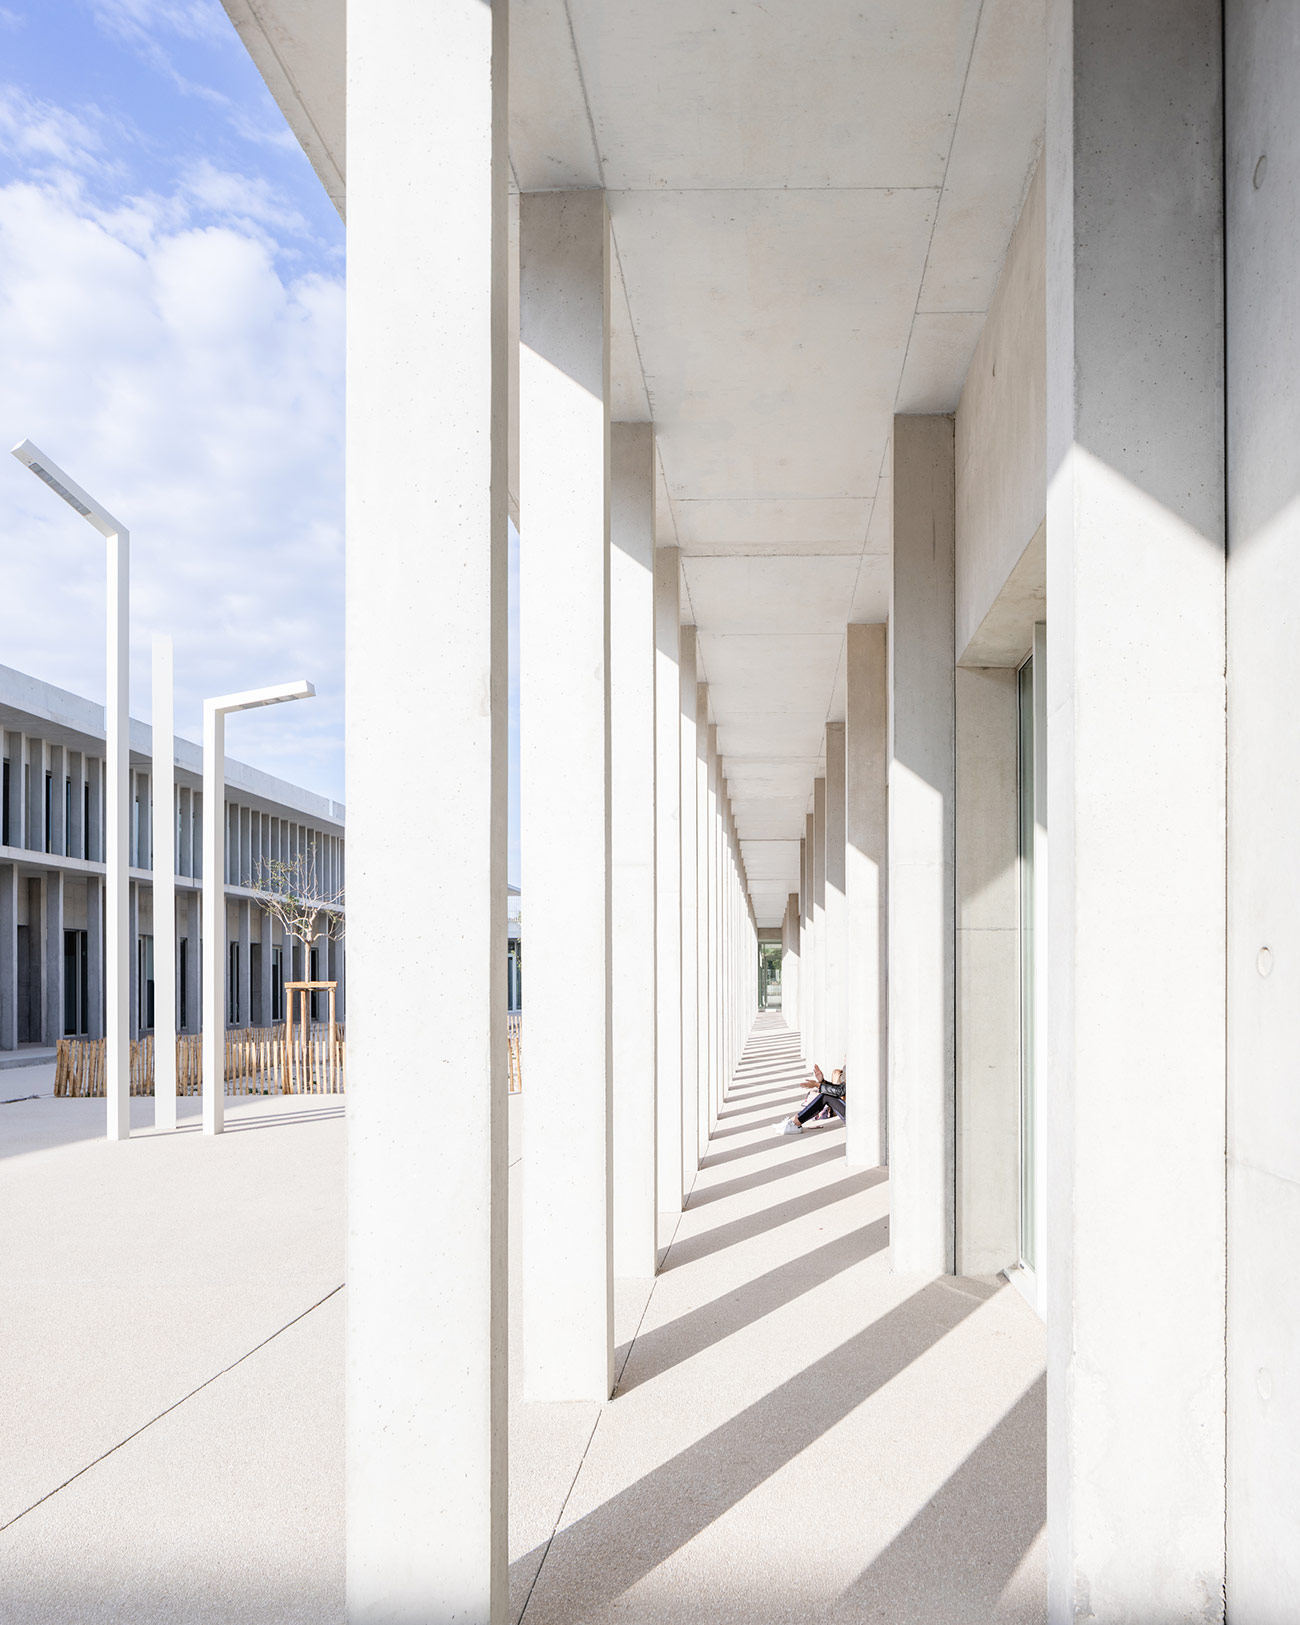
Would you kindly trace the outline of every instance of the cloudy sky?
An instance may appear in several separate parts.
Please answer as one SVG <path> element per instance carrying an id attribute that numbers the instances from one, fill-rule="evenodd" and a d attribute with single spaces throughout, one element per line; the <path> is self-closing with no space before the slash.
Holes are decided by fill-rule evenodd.
<path id="1" fill-rule="evenodd" d="M 132 530 L 132 714 L 149 719 L 149 644 L 154 630 L 175 635 L 178 732 L 199 739 L 202 696 L 306 675 L 316 683 L 317 700 L 233 718 L 227 729 L 230 754 L 342 801 L 344 229 L 216 0 L 0 0 L 0 435 L 5 447 L 30 437 Z M 103 702 L 103 553 L 97 534 L 11 458 L 0 454 L 0 662 Z M 511 879 L 517 878 L 517 811 L 512 793 Z"/>

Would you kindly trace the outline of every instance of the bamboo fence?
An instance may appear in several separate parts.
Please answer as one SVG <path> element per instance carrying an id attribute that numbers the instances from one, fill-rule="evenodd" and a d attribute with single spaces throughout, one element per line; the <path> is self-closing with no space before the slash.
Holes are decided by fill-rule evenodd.
<path id="1" fill-rule="evenodd" d="M 343 1025 L 336 1026 L 332 1045 L 329 1026 L 323 1024 L 306 1035 L 297 1027 L 292 1045 L 287 1044 L 284 1027 L 232 1029 L 225 1036 L 225 1091 L 226 1095 L 338 1093 L 346 1089 L 346 1055 Z M 74 1099 L 105 1096 L 105 1040 L 62 1039 L 57 1042 L 55 1096 Z M 201 1035 L 184 1034 L 177 1037 L 177 1095 L 200 1096 L 202 1085 Z M 131 1041 L 131 1096 L 154 1094 L 153 1037 Z M 507 1016 L 508 1088 L 511 1095 L 522 1091 L 522 1015 L 515 1013 Z"/>
<path id="2" fill-rule="evenodd" d="M 336 1025 L 332 1043 L 329 1028 L 296 1029 L 292 1045 L 287 1044 L 284 1027 L 232 1029 L 225 1035 L 225 1091 L 226 1095 L 340 1093 L 345 1090 L 346 1074 L 344 1027 Z M 55 1096 L 69 1098 L 103 1097 L 105 1093 L 105 1040 L 61 1039 L 56 1046 Z M 199 1096 L 202 1086 L 202 1036 L 186 1034 L 177 1037 L 177 1096 Z M 153 1040 L 150 1036 L 131 1042 L 130 1095 L 154 1094 Z"/>
<path id="3" fill-rule="evenodd" d="M 520 1093 L 522 1089 L 522 1071 L 521 1050 L 522 1016 L 519 1012 L 507 1015 L 508 1061 L 508 1089 L 511 1094 Z"/>

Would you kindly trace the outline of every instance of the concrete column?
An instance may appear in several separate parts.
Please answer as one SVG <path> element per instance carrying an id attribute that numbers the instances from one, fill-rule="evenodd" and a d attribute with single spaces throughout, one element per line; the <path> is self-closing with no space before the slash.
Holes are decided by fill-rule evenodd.
<path id="1" fill-rule="evenodd" d="M 815 993 L 813 1028 L 812 1059 L 826 1071 L 834 1064 L 829 1058 L 827 1048 L 827 1015 L 829 996 L 827 972 L 826 869 L 826 779 L 821 777 L 815 780 L 813 788 L 812 883 L 813 918 L 813 962 Z"/>
<path id="2" fill-rule="evenodd" d="M 350 1625 L 437 1619 L 497 1625 L 508 1613 L 506 1502 L 507 1150 L 505 1055 L 507 666 L 506 397 L 506 8 L 469 1 L 425 7 L 382 0 L 348 11 L 348 824 L 357 842 L 349 875 L 348 924 L 355 955 L 348 1043 L 348 1316 L 346 1508 L 347 1608 Z M 411 749 L 411 716 L 437 717 L 437 749 Z M 421 1009 L 436 981 L 441 993 L 436 1024 L 394 1020 L 394 1012 Z M 425 852 L 412 865 L 409 828 L 393 808 L 418 809 Z"/>
<path id="3" fill-rule="evenodd" d="M 1047 507 L 1049 940 L 1048 1491 L 1051 1620 L 1221 1620 L 1224 1582 L 1225 909 L 1223 141 L 1221 4 L 1170 0 L 1122 10 L 1100 0 L 1051 5 L 1047 119 Z M 1251 195 L 1263 144 L 1252 144 L 1237 183 Z M 1268 385 L 1261 382 L 1263 414 L 1289 446 Z M 1276 36 L 1292 69 L 1294 13 Z M 1258 979 L 1256 934 L 1239 970 Z M 1262 106 L 1260 142 L 1283 134 Z M 1271 267 L 1250 262 L 1251 285 L 1266 286 Z M 1269 324 L 1268 347 L 1288 343 L 1289 330 Z M 1277 770 L 1276 737 L 1268 740 L 1270 788 Z M 1285 893 L 1265 856 L 1268 889 Z M 1270 1617 L 1234 1607 L 1234 1619 Z"/>
<path id="4" fill-rule="evenodd" d="M 682 898 L 681 783 L 680 562 L 677 548 L 659 548 L 655 554 L 656 873 L 656 933 L 658 1210 L 673 1216 L 681 1211 L 686 1188 L 683 1148 L 682 991 Z"/>
<path id="5" fill-rule="evenodd" d="M 719 984 L 720 956 L 721 826 L 719 804 L 719 780 L 716 724 L 709 724 L 706 731 L 706 812 L 709 852 L 707 934 L 707 983 L 705 1010 L 705 1040 L 707 1060 L 709 1125 L 710 1134 L 717 1123 L 721 1088 L 718 1026 L 720 1001 Z"/>
<path id="6" fill-rule="evenodd" d="M 85 756 L 80 752 L 67 751 L 66 756 L 66 775 L 69 782 L 68 805 L 69 817 L 65 831 L 65 850 L 67 854 L 79 858 L 85 858 L 84 790 L 85 776 Z"/>
<path id="7" fill-rule="evenodd" d="M 137 798 L 138 820 L 136 831 L 136 846 L 133 856 L 133 862 L 139 869 L 148 869 L 152 867 L 150 802 L 153 779 L 153 772 L 140 769 L 135 772 L 135 794 Z"/>
<path id="8" fill-rule="evenodd" d="M 90 861 L 103 862 L 105 850 L 104 821 L 105 814 L 104 799 L 105 777 L 105 763 L 103 758 L 89 757 L 86 761 L 86 771 L 90 794 L 89 818 L 87 836 L 86 856 Z"/>
<path id="9" fill-rule="evenodd" d="M 811 1049 L 811 1002 L 813 977 L 811 929 L 810 842 L 807 832 L 809 819 L 805 818 L 805 838 L 800 841 L 800 888 L 799 892 L 800 974 L 798 1021 L 801 1036 L 800 1051 L 806 1063 Z"/>
<path id="10" fill-rule="evenodd" d="M 273 970 L 272 954 L 274 922 L 269 910 L 260 910 L 260 938 L 259 999 L 262 1025 L 271 1026 Z M 336 1014 L 339 1007 L 340 988 L 336 988 Z"/>
<path id="11" fill-rule="evenodd" d="M 618 423 L 610 428 L 610 474 L 611 896 L 613 1103 L 613 1257 L 616 1276 L 653 1276 L 657 1269 L 656 934 L 656 623 L 653 496 L 654 446 L 652 426 L 644 423 Z"/>
<path id="12" fill-rule="evenodd" d="M 184 905 L 188 943 L 186 973 L 187 977 L 186 998 L 189 1031 L 196 1032 L 200 1030 L 202 989 L 201 892 L 195 888 L 186 893 Z"/>
<path id="13" fill-rule="evenodd" d="M 696 770 L 697 907 L 696 912 L 697 937 L 696 1016 L 695 1040 L 698 1080 L 698 1155 L 701 1159 L 707 1152 L 711 1127 L 711 1078 L 708 1055 L 710 886 L 713 860 L 709 814 L 709 737 L 707 684 L 697 682 L 695 704 Z"/>
<path id="14" fill-rule="evenodd" d="M 171 637 L 155 633 L 152 644 L 152 711 L 153 773 L 152 834 L 154 972 L 155 991 L 154 1032 L 155 1128 L 176 1128 L 176 1022 L 177 996 L 176 929 L 176 880 L 177 820 L 175 774 L 173 643 Z"/>
<path id="15" fill-rule="evenodd" d="M 789 894 L 783 924 L 782 965 L 782 1013 L 787 1026 L 794 1027 L 798 1024 L 799 977 L 800 933 L 798 892 Z"/>
<path id="16" fill-rule="evenodd" d="M 1294 92 L 1295 12 L 1262 0 L 1238 0 L 1226 10 L 1228 432 L 1228 813 L 1228 1500 L 1227 1605 L 1232 1620 L 1284 1620 L 1300 1598 L 1300 1488 L 1295 1470 L 1295 1442 L 1300 1436 L 1300 1305 L 1293 1290 L 1280 1290 L 1279 1266 L 1300 1245 L 1300 1140 L 1296 1116 L 1295 1056 L 1300 1052 L 1300 934 L 1294 913 L 1298 864 L 1293 835 L 1300 797 L 1295 771 L 1300 729 L 1293 698 L 1300 662 L 1291 625 L 1300 556 L 1300 487 L 1293 450 L 1300 418 L 1296 381 L 1300 334 L 1292 315 L 1294 246 L 1300 233 L 1300 196 L 1294 166 L 1300 111 Z"/>
<path id="17" fill-rule="evenodd" d="M 238 925 L 237 939 L 239 947 L 238 990 L 238 1025 L 246 1028 L 250 1023 L 251 999 L 251 903 L 248 898 L 238 899 L 236 906 Z"/>
<path id="18" fill-rule="evenodd" d="M 94 1039 L 103 1038 L 105 1029 L 105 946 L 104 923 L 104 882 L 98 875 L 87 875 L 86 880 L 87 975 L 88 1037 Z"/>
<path id="19" fill-rule="evenodd" d="M 17 958 L 18 870 L 15 864 L 0 865 L 0 1050 L 14 1050 L 17 1045 Z"/>
<path id="20" fill-rule="evenodd" d="M 854 1107 L 846 1128 L 846 1158 L 850 1164 L 871 1167 L 887 1160 L 886 1115 L 887 1084 L 885 942 L 887 704 L 887 628 L 883 624 L 847 626 L 846 790 L 846 851 L 848 982 L 846 1057 Z"/>
<path id="21" fill-rule="evenodd" d="M 62 871 L 50 871 L 44 875 L 44 923 L 43 941 L 44 949 L 44 982 L 43 1042 L 52 1047 L 63 1034 L 64 954 L 63 932 L 64 908 L 64 877 Z"/>
<path id="22" fill-rule="evenodd" d="M 131 879 L 128 883 L 128 898 L 126 911 L 127 941 L 127 985 L 129 1005 L 127 1028 L 130 1040 L 140 1037 L 139 1017 L 140 1009 L 139 968 L 139 883 Z"/>
<path id="23" fill-rule="evenodd" d="M 46 838 L 44 805 L 45 746 L 42 740 L 28 737 L 26 741 L 27 757 L 25 771 L 25 792 L 24 845 L 29 851 L 44 851 Z"/>
<path id="24" fill-rule="evenodd" d="M 179 820 L 179 847 L 178 872 L 182 875 L 192 878 L 194 874 L 193 857 L 193 793 L 189 788 L 181 787 L 178 792 L 180 813 Z"/>
<path id="25" fill-rule="evenodd" d="M 695 1180 L 701 1153 L 698 1048 L 698 838 L 696 629 L 692 624 L 680 627 L 680 773 L 679 792 L 681 848 L 681 973 L 682 1187 L 685 1195 Z"/>
<path id="26" fill-rule="evenodd" d="M 522 870 L 531 934 L 546 947 L 528 960 L 529 1085 L 523 1100 L 528 1177 L 524 1189 L 524 1352 L 529 1396 L 541 1400 L 606 1400 L 613 1380 L 611 1187 L 610 856 L 610 599 L 607 364 L 609 226 L 603 193 L 531 193 L 521 197 L 520 514 Z M 648 957 L 653 935 L 638 945 Z"/>
<path id="27" fill-rule="evenodd" d="M 888 775 L 888 1114 L 890 1138 L 892 1263 L 897 1272 L 934 1275 L 954 1269 L 954 902 L 954 482 L 952 418 L 897 417 L 894 428 L 894 556 L 889 648 L 891 729 Z"/>
<path id="28" fill-rule="evenodd" d="M 67 855 L 66 804 L 66 753 L 63 747 L 51 744 L 48 748 L 47 769 L 49 776 L 49 816 L 48 849 L 52 854 Z"/>
<path id="29" fill-rule="evenodd" d="M 827 990 L 825 1028 L 825 1065 L 833 1068 L 845 1064 L 847 1039 L 848 969 L 846 851 L 846 732 L 844 722 L 827 723 L 825 734 L 827 772 L 826 785 L 825 919 L 826 929 L 825 973 Z"/>
<path id="30" fill-rule="evenodd" d="M 1022 943 L 1018 862 L 1017 765 L 1017 671 L 1013 669 L 957 669 L 955 694 L 957 978 L 956 1023 L 956 1267 L 961 1274 L 992 1274 L 1016 1264 L 1019 1257 L 1021 1035 L 1020 952 L 1032 948 L 1032 936 Z"/>

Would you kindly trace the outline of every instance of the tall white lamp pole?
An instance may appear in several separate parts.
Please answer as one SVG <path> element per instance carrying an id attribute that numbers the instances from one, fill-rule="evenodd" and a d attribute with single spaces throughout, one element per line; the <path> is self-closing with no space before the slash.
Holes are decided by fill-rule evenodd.
<path id="1" fill-rule="evenodd" d="M 131 944 L 129 937 L 129 532 L 28 439 L 14 447 L 12 454 L 102 534 L 107 542 L 106 771 L 105 934 L 107 1137 L 112 1140 L 130 1137 L 129 989 Z"/>
<path id="2" fill-rule="evenodd" d="M 206 700 L 204 706 L 203 843 L 202 884 L 202 1069 L 203 1130 L 210 1134 L 222 1133 L 224 1124 L 224 1058 L 226 967 L 224 732 L 225 714 L 315 696 L 314 686 L 304 679 L 299 681 Z"/>
<path id="3" fill-rule="evenodd" d="M 171 636 L 155 634 L 152 641 L 152 778 L 153 920 L 155 1000 L 154 1009 L 154 1051 L 155 1129 L 177 1128 L 176 1049 L 176 842 L 173 643 Z"/>

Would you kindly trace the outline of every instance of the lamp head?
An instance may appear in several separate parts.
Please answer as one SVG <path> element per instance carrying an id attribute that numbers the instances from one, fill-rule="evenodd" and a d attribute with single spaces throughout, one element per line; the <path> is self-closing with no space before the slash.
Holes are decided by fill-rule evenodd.
<path id="1" fill-rule="evenodd" d="M 12 449 L 12 454 L 52 490 L 106 537 L 127 535 L 126 529 L 69 477 L 57 464 L 30 441 L 25 439 Z"/>

